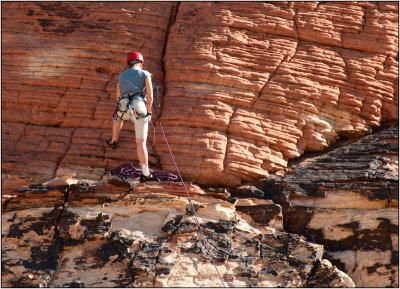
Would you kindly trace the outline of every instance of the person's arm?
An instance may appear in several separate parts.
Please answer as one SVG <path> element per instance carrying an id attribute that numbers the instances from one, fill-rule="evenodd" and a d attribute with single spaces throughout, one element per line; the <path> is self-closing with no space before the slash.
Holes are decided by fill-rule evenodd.
<path id="1" fill-rule="evenodd" d="M 152 80 L 151 76 L 148 76 L 145 80 L 146 91 L 147 97 L 147 109 L 148 113 L 151 113 L 152 111 L 153 95 L 153 91 Z"/>
<path id="2" fill-rule="evenodd" d="M 118 101 L 120 97 L 120 89 L 119 84 L 117 81 L 116 95 L 116 100 Z"/>

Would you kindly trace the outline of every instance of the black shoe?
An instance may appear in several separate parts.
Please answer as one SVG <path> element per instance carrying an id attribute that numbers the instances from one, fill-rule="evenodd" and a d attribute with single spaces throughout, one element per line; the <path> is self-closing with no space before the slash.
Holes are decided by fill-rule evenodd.
<path id="1" fill-rule="evenodd" d="M 142 173 L 139 179 L 141 181 L 139 182 L 155 181 L 160 182 L 160 180 L 158 178 L 154 176 L 150 173 L 150 175 L 146 176 Z"/>
<path id="2" fill-rule="evenodd" d="M 112 142 L 111 143 L 112 139 L 110 136 L 109 138 L 107 138 L 105 142 L 113 149 L 115 149 L 117 144 L 117 141 Z"/>

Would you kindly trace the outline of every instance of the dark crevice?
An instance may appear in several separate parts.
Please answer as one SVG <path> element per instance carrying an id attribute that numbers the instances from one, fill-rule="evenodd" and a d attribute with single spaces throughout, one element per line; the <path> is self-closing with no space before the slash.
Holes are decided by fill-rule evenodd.
<path id="1" fill-rule="evenodd" d="M 50 281 L 49 279 L 48 287 L 52 287 L 52 283 L 59 269 L 62 259 L 64 248 L 64 242 L 60 235 L 58 228 L 58 225 L 61 218 L 65 209 L 65 207 L 68 201 L 70 191 L 70 187 L 68 187 L 68 189 L 65 193 L 64 199 L 64 203 L 62 204 L 62 208 L 55 222 L 55 229 L 54 236 L 52 242 L 52 244 L 54 244 L 58 241 L 62 242 L 61 243 L 61 251 L 58 259 L 56 268 L 51 276 Z"/>
<path id="2" fill-rule="evenodd" d="M 161 92 L 163 94 L 158 96 L 158 105 L 162 107 L 163 102 L 165 93 L 166 93 L 166 85 L 165 81 L 166 77 L 166 65 L 165 61 L 166 61 L 165 57 L 171 31 L 176 21 L 176 18 L 179 10 L 180 4 L 178 1 L 177 5 L 171 8 L 171 12 L 165 38 L 164 42 L 164 46 L 162 52 L 162 62 L 161 64 L 163 76 L 163 80 Z M 162 108 L 156 112 L 158 115 L 160 119 L 162 115 Z"/>
<path id="3" fill-rule="evenodd" d="M 69 145 L 65 153 L 60 155 L 57 160 L 57 162 L 55 166 L 53 176 L 51 177 L 56 178 L 57 176 L 57 170 L 58 170 L 61 163 L 64 158 L 68 155 L 68 151 L 70 150 L 73 139 L 75 133 L 78 128 L 74 128 L 74 130 L 71 134 L 70 141 Z"/>
<path id="4" fill-rule="evenodd" d="M 391 126 L 398 125 L 398 120 L 389 121 L 382 123 L 380 127 L 373 127 L 371 132 L 365 135 L 353 138 L 342 136 L 334 143 L 325 149 L 320 151 L 308 151 L 304 153 L 299 157 L 293 159 L 289 159 L 288 163 L 287 168 L 289 168 L 302 162 L 308 159 L 321 156 L 340 148 L 354 143 L 360 140 L 365 137 L 370 136 L 374 134 L 382 131 Z"/>

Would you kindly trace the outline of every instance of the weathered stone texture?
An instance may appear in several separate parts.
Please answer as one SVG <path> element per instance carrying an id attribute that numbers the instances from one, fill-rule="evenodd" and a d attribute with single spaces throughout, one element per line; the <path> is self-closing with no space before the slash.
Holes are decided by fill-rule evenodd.
<path id="1" fill-rule="evenodd" d="M 345 144 L 326 153 L 301 160 L 290 166 L 290 171 L 282 177 L 276 176 L 267 180 L 257 182 L 254 190 L 259 198 L 271 199 L 283 206 L 284 229 L 289 232 L 301 234 L 325 246 L 328 259 L 351 277 L 358 287 L 398 287 L 398 225 L 399 216 L 398 149 L 398 125 L 394 124 L 357 140 L 348 140 Z M 244 194 L 237 189 L 233 196 L 239 197 Z"/>
<path id="2" fill-rule="evenodd" d="M 169 35 L 165 58 L 166 84 L 162 119 L 169 141 L 175 146 L 176 158 L 186 176 L 200 183 L 237 185 L 241 182 L 259 178 L 286 167 L 289 159 L 300 156 L 306 151 L 317 151 L 328 147 L 341 136 L 358 136 L 370 132 L 371 128 L 388 119 L 398 119 L 398 7 L 396 3 L 358 2 L 275 2 L 268 3 L 212 2 L 184 3 L 180 4 L 175 22 Z M 165 151 L 159 144 L 156 149 L 163 167 L 171 170 L 172 164 Z M 196 141 L 182 142 L 182 138 Z M 212 173 L 205 168 L 213 168 Z"/>
<path id="3" fill-rule="evenodd" d="M 111 133 L 111 116 L 115 102 L 116 77 L 125 67 L 126 54 L 137 49 L 145 56 L 145 68 L 151 72 L 160 89 L 158 113 L 184 180 L 207 186 L 231 187 L 236 189 L 209 189 L 205 192 L 195 184 L 187 184 L 190 195 L 196 198 L 195 206 L 204 221 L 205 230 L 227 284 L 234 286 L 353 286 L 352 281 L 322 257 L 322 247 L 303 240 L 315 240 L 326 247 L 326 255 L 333 264 L 350 275 L 358 286 L 398 286 L 398 139 L 396 126 L 355 142 L 351 140 L 371 133 L 373 129 L 398 118 L 398 2 L 23 2 L 2 2 L 2 209 L 3 286 L 125 287 L 134 286 L 217 286 L 218 280 L 195 231 L 192 209 L 184 199 L 187 194 L 180 184 L 144 185 L 132 180 L 126 183 L 105 177 L 108 171 L 128 162 L 137 163 L 133 124 L 125 123 L 116 151 L 111 149 L 103 142 Z M 160 130 L 155 122 L 156 130 L 149 130 L 150 166 L 176 173 Z M 292 161 L 307 152 L 329 149 L 340 138 L 350 138 L 348 146 L 304 162 Z M 241 184 L 266 177 L 271 172 L 270 178 L 255 187 Z M 277 232 L 284 229 L 304 237 Z M 239 215 L 242 222 L 232 223 Z M 143 228 L 134 222 L 144 221 Z M 86 185 L 79 179 L 89 179 Z"/>
<path id="4" fill-rule="evenodd" d="M 2 148 L 3 161 L 6 169 L 4 172 L 12 174 L 17 178 L 33 178 L 33 181 L 42 181 L 55 176 L 74 174 L 84 178 L 100 179 L 105 172 L 129 160 L 136 161 L 136 149 L 134 145 L 134 128 L 132 124 L 125 124 L 118 150 L 110 150 L 104 146 L 104 141 L 111 133 L 111 119 L 115 102 L 116 76 L 125 69 L 126 55 L 133 50 L 140 50 L 146 58 L 145 68 L 152 72 L 154 81 L 163 84 L 162 57 L 169 20 L 176 3 L 172 2 L 97 2 L 2 2 L 2 138 L 4 142 Z M 151 162 L 156 165 L 157 159 L 153 158 Z"/>
<path id="5" fill-rule="evenodd" d="M 42 154 L 46 154 L 48 135 L 39 133 L 33 141 L 41 144 L 33 149 L 27 141 L 24 149 L 7 146 L 4 152 L 25 153 L 22 162 L 32 162 L 31 171 L 36 175 L 56 176 L 63 172 L 98 178 L 128 154 L 135 161 L 132 124 L 127 123 L 121 137 L 120 150 L 108 152 L 101 141 L 110 134 L 112 108 L 115 102 L 115 78 L 125 67 L 125 54 L 133 50 L 140 50 L 146 59 L 145 66 L 153 75 L 160 87 L 162 106 L 159 110 L 166 133 L 184 177 L 203 184 L 236 186 L 242 182 L 256 179 L 286 167 L 289 160 L 308 152 L 327 148 L 341 136 L 357 136 L 365 134 L 384 121 L 398 118 L 398 3 L 394 2 L 182 2 L 77 2 L 3 2 L 2 10 L 2 122 L 68 129 L 69 138 L 52 145 L 57 152 L 42 166 L 35 164 L 43 163 Z M 154 164 L 160 163 L 164 170 L 175 170 L 159 130 L 157 129 Z M 20 168 L 15 164 L 15 176 L 20 177 Z M 71 135 L 71 129 L 83 130 Z M 8 165 L 9 172 L 13 172 L 13 165 Z M 150 129 L 151 143 L 155 139 Z"/>
<path id="6" fill-rule="evenodd" d="M 11 189 L 21 189 L 26 188 L 33 183 L 45 181 L 53 177 L 73 177 L 100 180 L 107 172 L 129 161 L 136 162 L 136 147 L 132 145 L 134 141 L 134 133 L 126 131 L 121 134 L 120 143 L 115 151 L 107 146 L 103 141 L 110 135 L 110 131 L 81 128 L 61 128 L 6 122 L 2 122 L 2 174 L 6 177 L 2 178 L 2 189 L 4 194 Z M 156 167 L 158 163 L 157 156 L 150 150 L 149 161 L 151 166 Z"/>
<path id="7" fill-rule="evenodd" d="M 55 238 L 56 224 L 62 210 L 62 206 L 55 206 L 54 208 L 46 207 L 16 211 L 12 211 L 2 214 L 2 287 L 45 287 L 49 282 L 56 269 L 62 249 L 62 244 L 61 240 Z"/>
<path id="8" fill-rule="evenodd" d="M 216 270 L 211 261 L 211 255 L 225 284 L 231 287 L 241 286 L 282 287 L 292 286 L 301 287 L 317 286 L 354 287 L 354 281 L 323 258 L 323 246 L 309 242 L 297 235 L 283 232 L 274 227 L 253 222 L 237 210 L 238 206 L 224 200 L 214 198 L 196 186 L 187 184 L 201 227 L 207 239 L 207 244 L 198 230 L 197 223 L 188 199 L 171 193 L 171 184 L 143 185 L 134 186 L 112 178 L 107 178 L 99 182 L 54 179 L 40 186 L 31 187 L 27 194 L 34 190 L 48 192 L 58 190 L 65 195 L 64 201 L 56 206 L 51 202 L 42 202 L 40 209 L 19 192 L 14 192 L 14 206 L 9 203 L 3 204 L 2 227 L 2 287 L 209 287 L 218 287 L 222 285 Z M 33 199 L 42 200 L 41 196 L 29 196 Z M 19 199 L 19 207 L 15 206 Z M 77 195 L 81 196 L 78 202 Z"/>

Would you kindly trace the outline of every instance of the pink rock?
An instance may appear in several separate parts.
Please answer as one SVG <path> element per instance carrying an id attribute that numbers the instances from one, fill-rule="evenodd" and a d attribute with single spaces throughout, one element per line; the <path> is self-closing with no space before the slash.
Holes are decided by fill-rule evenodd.
<path id="1" fill-rule="evenodd" d="M 149 70 L 160 87 L 160 108 L 157 109 L 176 160 L 185 179 L 212 186 L 235 186 L 242 182 L 259 178 L 286 167 L 289 160 L 306 152 L 325 149 L 342 136 L 351 137 L 361 136 L 386 121 L 398 119 L 398 2 L 282 2 L 270 3 L 212 2 L 156 3 L 118 2 L 80 3 L 10 3 L 3 4 L 2 87 L 2 112 L 5 164 L 8 172 L 22 177 L 24 167 L 38 159 L 39 165 L 30 165 L 29 171 L 37 176 L 43 173 L 52 175 L 81 170 L 82 174 L 100 178 L 101 173 L 130 161 L 137 162 L 133 124 L 124 124 L 118 150 L 112 150 L 104 145 L 104 140 L 111 135 L 111 118 L 115 101 L 116 77 L 125 67 L 126 53 L 139 49 L 145 57 L 145 69 Z M 149 131 L 149 145 L 155 142 L 149 161 L 165 170 L 175 170 L 157 123 L 155 132 Z M 52 154 L 51 160 L 41 169 L 40 164 L 46 152 Z"/>

